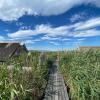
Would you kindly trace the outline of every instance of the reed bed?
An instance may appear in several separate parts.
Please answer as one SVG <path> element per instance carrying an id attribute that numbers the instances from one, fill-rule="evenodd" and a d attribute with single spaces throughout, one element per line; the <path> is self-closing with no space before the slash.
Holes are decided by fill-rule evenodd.
<path id="1" fill-rule="evenodd" d="M 32 52 L 27 54 L 25 54 L 27 55 L 23 54 L 17 57 L 14 57 L 3 65 L 0 65 L 0 100 L 39 100 L 43 94 L 45 88 L 48 80 L 49 70 L 48 66 L 47 59 L 45 60 L 43 65 L 38 63 L 40 62 L 39 61 L 40 57 L 39 59 L 40 52 Z M 9 68 L 8 66 L 9 64 Z"/>
<path id="2" fill-rule="evenodd" d="M 69 96 L 71 100 L 100 100 L 100 50 L 92 49 L 88 50 L 83 50 L 77 51 L 79 50 L 70 51 L 61 53 L 60 68 L 61 71 L 64 77 L 65 82 L 66 86 L 69 90 L 68 89 L 69 93 Z"/>

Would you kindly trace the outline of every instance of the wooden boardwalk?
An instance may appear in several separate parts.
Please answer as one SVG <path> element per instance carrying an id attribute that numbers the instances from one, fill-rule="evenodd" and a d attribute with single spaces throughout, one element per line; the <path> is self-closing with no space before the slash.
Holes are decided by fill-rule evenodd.
<path id="1" fill-rule="evenodd" d="M 50 76 L 48 84 L 46 89 L 45 94 L 44 100 L 69 100 L 66 88 L 64 82 L 63 78 L 59 71 L 58 72 L 58 67 L 57 69 L 58 65 L 57 60 L 54 65 L 53 66 L 53 67 L 50 72 Z"/>

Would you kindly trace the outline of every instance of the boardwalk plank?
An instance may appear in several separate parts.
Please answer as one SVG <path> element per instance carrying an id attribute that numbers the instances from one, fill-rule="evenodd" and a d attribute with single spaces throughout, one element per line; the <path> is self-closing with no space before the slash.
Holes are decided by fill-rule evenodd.
<path id="1" fill-rule="evenodd" d="M 62 75 L 60 74 L 57 67 L 58 67 L 58 63 L 55 63 L 50 73 L 50 78 L 46 89 L 45 94 L 44 100 L 69 100 L 66 88 L 64 82 Z"/>

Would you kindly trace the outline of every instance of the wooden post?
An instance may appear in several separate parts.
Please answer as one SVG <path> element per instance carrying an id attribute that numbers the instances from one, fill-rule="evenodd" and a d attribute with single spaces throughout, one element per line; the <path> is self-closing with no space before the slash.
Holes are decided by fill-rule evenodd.
<path id="1" fill-rule="evenodd" d="M 41 52 L 40 56 L 39 57 L 39 65 L 44 65 L 45 64 L 45 60 L 46 60 L 44 52 Z"/>

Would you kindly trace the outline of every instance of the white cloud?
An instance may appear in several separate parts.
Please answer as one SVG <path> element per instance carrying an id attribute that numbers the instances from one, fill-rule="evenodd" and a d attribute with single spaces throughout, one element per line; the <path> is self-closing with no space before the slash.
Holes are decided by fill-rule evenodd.
<path id="1" fill-rule="evenodd" d="M 51 37 L 47 35 L 40 38 L 43 40 L 47 40 L 48 42 L 48 40 L 53 41 L 61 41 L 65 42 L 66 41 L 70 41 L 72 39 L 69 38 L 56 36 L 57 37 Z"/>
<path id="2" fill-rule="evenodd" d="M 30 29 L 30 26 L 26 27 L 28 26 L 22 26 L 21 25 L 20 30 L 26 30 Z"/>
<path id="3" fill-rule="evenodd" d="M 47 35 L 52 37 L 59 36 L 63 36 L 68 35 L 68 30 L 67 32 L 68 27 L 67 26 L 53 27 L 49 26 L 51 25 L 37 25 L 34 30 L 20 30 L 14 33 L 11 33 L 7 35 L 11 38 L 24 37 L 37 35 L 42 34 L 47 34 Z M 48 37 L 45 37 L 46 40 Z M 56 38 L 55 37 L 55 39 L 56 39 Z"/>
<path id="4" fill-rule="evenodd" d="M 22 42 L 26 44 L 26 45 L 29 44 L 33 44 L 37 43 L 41 41 L 40 39 L 33 39 L 35 40 L 29 39 L 31 40 L 27 39 Z"/>
<path id="5" fill-rule="evenodd" d="M 36 42 L 32 40 L 25 40 L 27 41 L 23 41 L 23 43 L 28 44 L 34 44 Z"/>
<path id="6" fill-rule="evenodd" d="M 74 37 L 89 37 L 96 36 L 100 36 L 100 30 L 92 29 L 83 31 L 77 32 L 75 32 Z"/>
<path id="7" fill-rule="evenodd" d="M 84 41 L 86 39 L 84 38 L 80 38 L 76 40 L 80 41 Z"/>
<path id="8" fill-rule="evenodd" d="M 74 22 L 85 18 L 86 14 L 82 12 L 83 13 L 78 13 L 72 16 L 70 19 L 71 22 Z"/>
<path id="9" fill-rule="evenodd" d="M 37 25 L 33 30 L 27 29 L 29 30 L 20 30 L 16 32 L 12 33 L 10 33 L 9 32 L 8 37 L 14 39 L 22 38 L 22 39 L 37 35 L 42 34 L 44 35 L 41 38 L 41 40 L 59 40 L 66 41 L 71 39 L 68 37 L 83 37 L 96 36 L 100 36 L 100 30 L 95 29 L 95 27 L 100 26 L 100 17 L 97 18 L 93 18 L 84 22 L 80 22 L 67 26 L 69 25 L 62 26 L 54 27 L 50 25 L 46 25 L 40 24 L 42 25 Z"/>
<path id="10" fill-rule="evenodd" d="M 16 25 L 19 26 L 23 26 L 25 24 L 21 22 L 16 22 Z"/>
<path id="11" fill-rule="evenodd" d="M 52 44 L 56 46 L 59 46 L 60 44 L 56 42 L 50 42 L 48 43 Z"/>
<path id="12" fill-rule="evenodd" d="M 69 38 L 63 38 L 62 41 L 68 41 L 72 39 Z"/>
<path id="13" fill-rule="evenodd" d="M 45 40 L 60 40 L 62 38 L 58 37 L 50 37 L 46 35 L 47 36 L 44 36 L 40 39 Z"/>
<path id="14" fill-rule="evenodd" d="M 97 27 L 95 26 L 100 26 L 100 17 L 96 17 L 98 18 L 94 18 L 84 22 L 80 22 L 76 25 L 76 29 L 74 30 L 81 30 Z"/>
<path id="15" fill-rule="evenodd" d="M 57 15 L 61 14 L 67 11 L 73 7 L 77 5 L 84 4 L 86 4 L 91 3 L 91 4 L 96 6 L 99 7 L 100 7 L 100 3 L 99 0 L 87 0 L 89 1 L 85 0 L 58 0 L 60 1 L 56 0 L 42 0 L 42 2 L 41 4 L 41 0 L 0 0 L 0 19 L 4 21 L 9 21 L 16 20 L 26 14 L 31 15 L 42 15 L 44 16 Z"/>
<path id="16" fill-rule="evenodd" d="M 22 38 L 33 35 L 37 35 L 35 33 L 35 31 L 31 30 L 20 30 L 14 33 L 13 33 L 7 35 L 11 38 L 21 38 L 22 36 Z"/>

